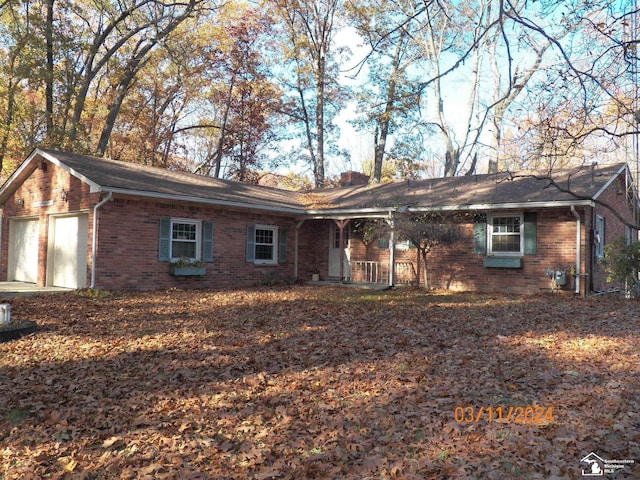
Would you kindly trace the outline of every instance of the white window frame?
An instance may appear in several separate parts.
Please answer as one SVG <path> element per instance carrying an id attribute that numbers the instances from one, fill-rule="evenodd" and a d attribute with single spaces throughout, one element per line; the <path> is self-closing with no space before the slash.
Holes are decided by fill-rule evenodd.
<path id="1" fill-rule="evenodd" d="M 340 230 L 338 226 L 334 224 L 332 244 L 332 248 L 339 249 L 340 247 L 340 240 L 339 242 L 340 234 Z M 344 249 L 349 248 L 351 237 L 351 229 L 349 224 L 343 230 L 343 245 Z"/>
<path id="2" fill-rule="evenodd" d="M 625 236 L 626 244 L 628 245 L 630 244 L 638 241 L 638 230 L 635 229 L 626 225 L 625 224 L 624 230 L 625 228 Z"/>
<path id="3" fill-rule="evenodd" d="M 395 245 L 396 250 L 401 251 L 407 251 L 412 248 L 413 248 L 413 243 L 409 240 L 402 240 L 396 242 Z"/>
<path id="4" fill-rule="evenodd" d="M 278 226 L 268 225 L 255 225 L 254 236 L 254 264 L 263 265 L 272 265 L 278 263 L 278 256 L 279 244 L 278 233 L 279 229 Z M 259 245 L 270 245 L 266 243 L 258 243 L 258 230 L 267 230 L 273 232 L 272 255 L 270 259 L 257 259 L 257 250 Z"/>
<path id="5" fill-rule="evenodd" d="M 517 213 L 489 215 L 487 219 L 488 247 L 488 255 L 497 256 L 516 256 L 520 257 L 523 256 L 524 248 L 524 216 L 522 212 L 515 212 Z M 493 244 L 494 236 L 508 236 L 512 236 L 519 235 L 520 239 L 519 251 L 515 252 L 495 251 L 493 249 Z M 519 218 L 519 232 L 513 232 L 509 233 L 499 232 L 494 233 L 494 218 Z"/>
<path id="6" fill-rule="evenodd" d="M 180 257 L 174 256 L 173 249 L 174 241 L 182 241 L 191 243 L 195 243 L 195 250 L 196 256 L 186 258 L 188 260 L 193 260 L 200 261 L 202 258 L 202 221 L 183 218 L 171 218 L 170 221 L 169 255 L 171 262 L 175 262 L 185 258 L 186 257 Z M 191 241 L 184 239 L 174 239 L 174 225 L 176 224 L 195 225 L 196 229 L 195 234 L 195 240 Z"/>

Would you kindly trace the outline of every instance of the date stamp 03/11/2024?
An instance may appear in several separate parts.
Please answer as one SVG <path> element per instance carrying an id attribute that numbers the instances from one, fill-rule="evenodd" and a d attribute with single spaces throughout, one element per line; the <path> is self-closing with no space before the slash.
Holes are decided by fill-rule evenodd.
<path id="1" fill-rule="evenodd" d="M 457 406 L 454 410 L 454 420 L 458 423 L 472 423 L 487 422 L 510 423 L 534 425 L 545 425 L 553 422 L 553 407 L 544 407 L 536 405 L 530 405 L 528 406 L 482 406 L 478 407 L 470 406 Z"/>

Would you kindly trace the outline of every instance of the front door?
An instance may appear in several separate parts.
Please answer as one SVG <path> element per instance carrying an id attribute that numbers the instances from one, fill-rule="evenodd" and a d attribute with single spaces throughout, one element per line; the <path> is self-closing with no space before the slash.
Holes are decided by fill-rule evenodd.
<path id="1" fill-rule="evenodd" d="M 329 278 L 340 279 L 340 229 L 332 220 L 329 231 L 330 235 L 329 242 L 329 261 L 328 274 Z M 349 252 L 349 226 L 347 225 L 344 229 L 344 258 L 343 276 L 348 278 Z"/>

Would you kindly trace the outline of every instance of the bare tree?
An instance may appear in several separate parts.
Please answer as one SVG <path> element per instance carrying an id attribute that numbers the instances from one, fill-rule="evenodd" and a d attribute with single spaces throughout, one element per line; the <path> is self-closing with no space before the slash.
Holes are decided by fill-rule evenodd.
<path id="1" fill-rule="evenodd" d="M 291 66 L 293 77 L 284 82 L 295 95 L 291 98 L 289 114 L 293 120 L 303 128 L 304 147 L 308 153 L 316 187 L 322 187 L 325 183 L 325 151 L 327 142 L 326 135 L 329 125 L 327 110 L 330 103 L 339 103 L 338 71 L 333 52 L 335 32 L 335 21 L 341 12 L 342 0 L 278 0 L 273 3 L 274 18 L 278 19 L 284 30 L 282 47 L 285 54 L 285 61 Z"/>
<path id="2" fill-rule="evenodd" d="M 349 3 L 349 18 L 370 49 L 370 54 L 353 69 L 357 73 L 368 66 L 368 78 L 358 89 L 358 108 L 361 117 L 354 122 L 362 128 L 371 128 L 374 133 L 372 182 L 379 183 L 382 178 L 383 161 L 390 153 L 389 140 L 393 131 L 401 132 L 400 122 L 411 123 L 411 114 L 419 109 L 419 93 L 408 72 L 419 58 L 413 41 L 416 15 L 409 15 L 396 5 L 381 0 L 365 0 Z M 396 145 L 400 140 L 399 136 L 395 137 Z"/>

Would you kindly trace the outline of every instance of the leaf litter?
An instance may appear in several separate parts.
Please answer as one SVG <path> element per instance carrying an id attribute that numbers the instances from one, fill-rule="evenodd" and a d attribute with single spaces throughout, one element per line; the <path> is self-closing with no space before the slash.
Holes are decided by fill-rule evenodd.
<path id="1" fill-rule="evenodd" d="M 0 479 L 109 479 L 298 479 L 325 478 L 362 479 L 572 479 L 581 477 L 580 459 L 593 451 L 603 458 L 636 460 L 618 473 L 618 478 L 640 478 L 640 302 L 615 298 L 578 298 L 567 296 L 510 296 L 432 293 L 405 288 L 379 292 L 333 287 L 298 286 L 227 291 L 169 291 L 104 295 L 97 298 L 68 294 L 10 299 L 15 319 L 35 320 L 41 329 L 34 335 L 0 345 Z M 529 408 L 551 413 L 534 421 L 506 420 L 506 411 Z"/>

